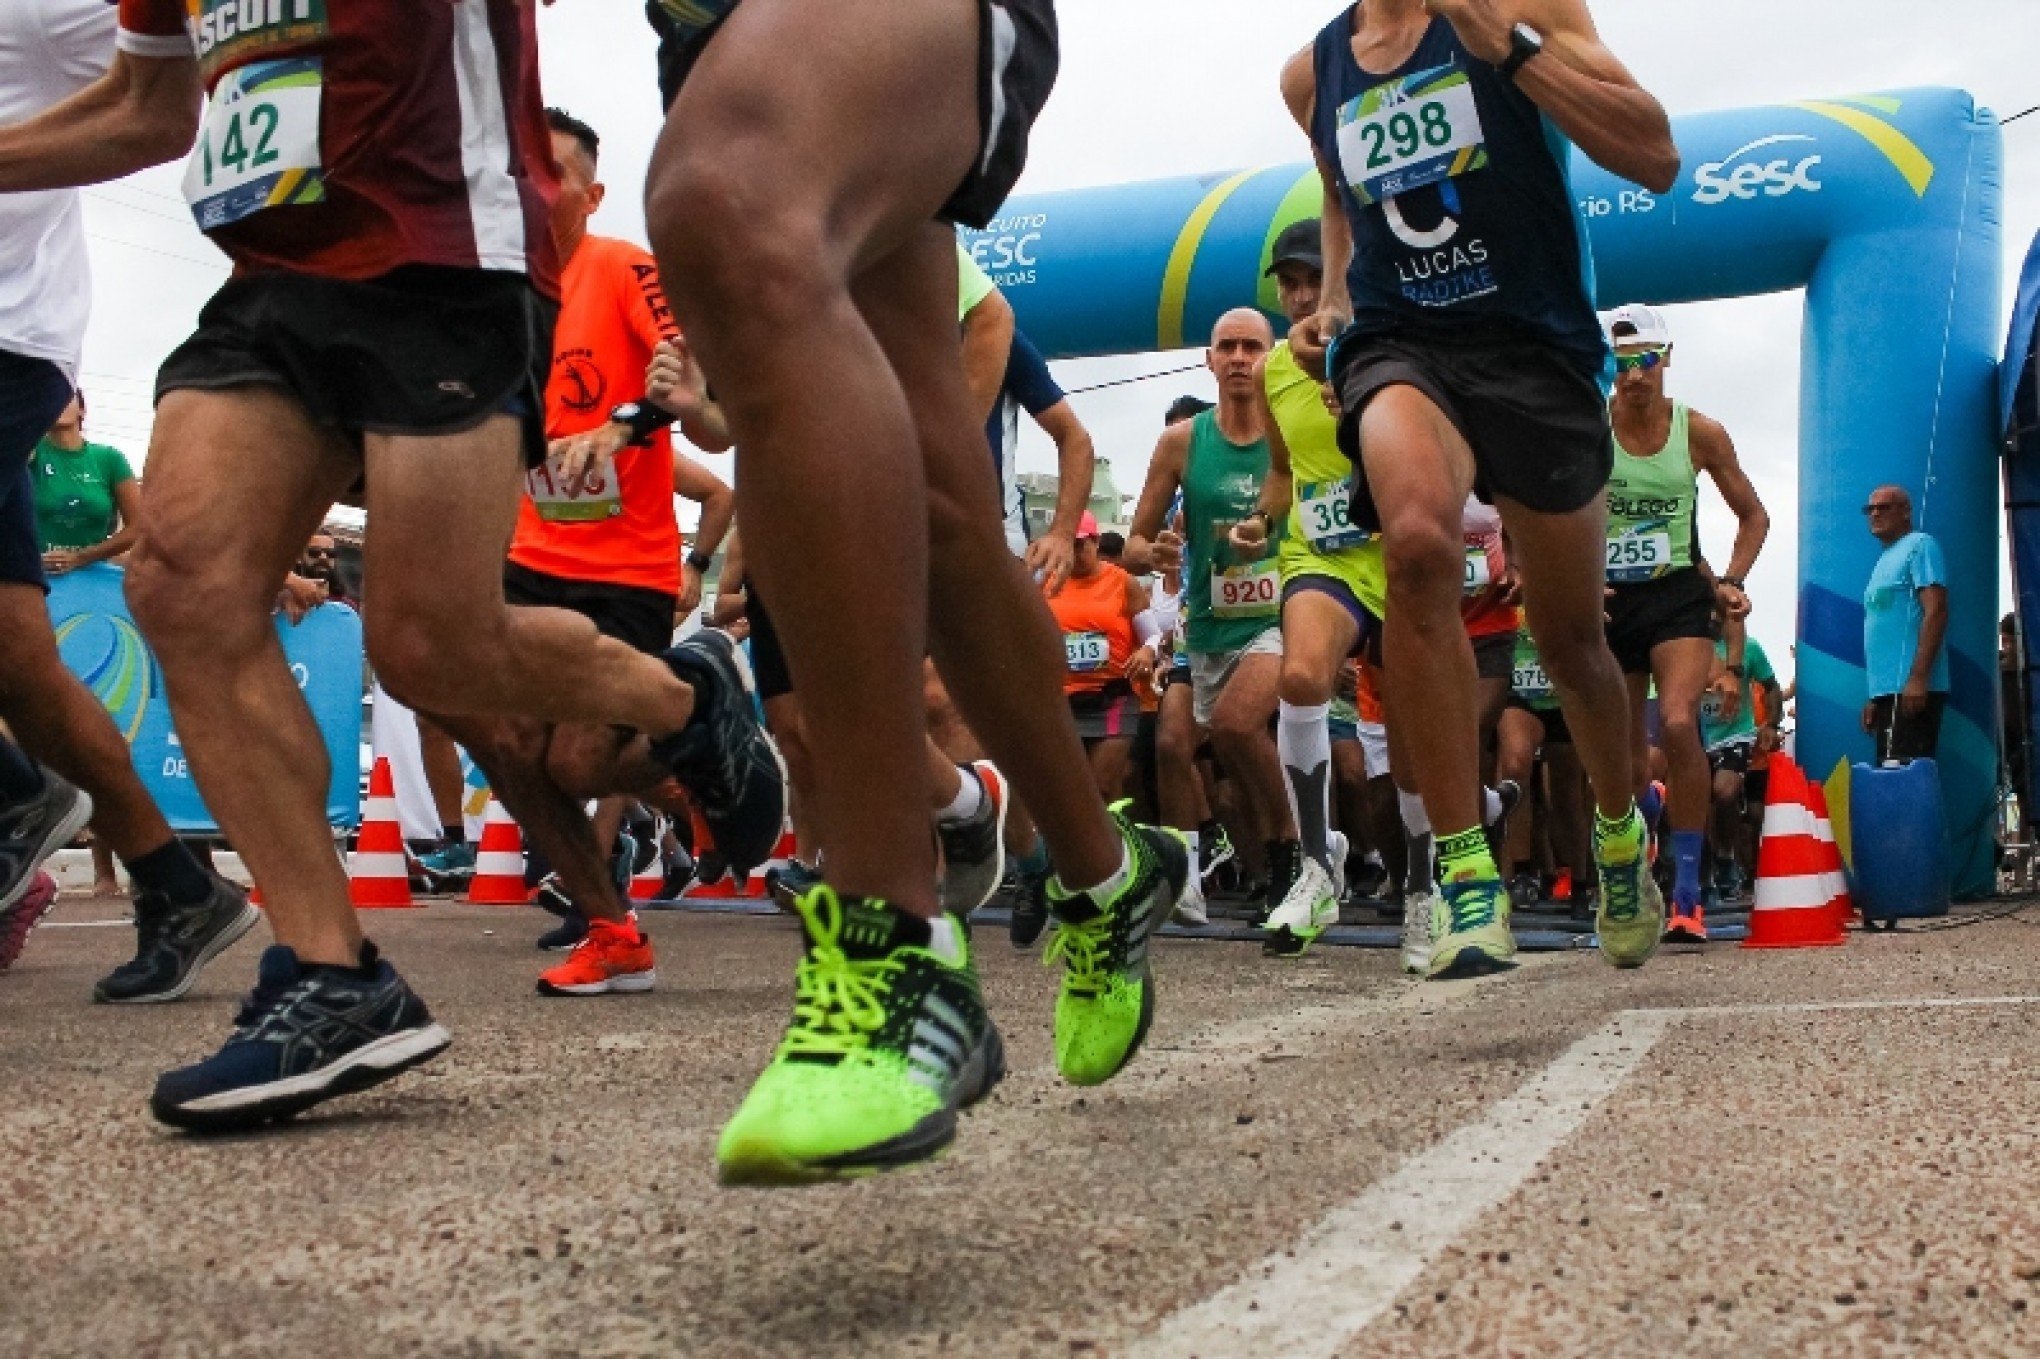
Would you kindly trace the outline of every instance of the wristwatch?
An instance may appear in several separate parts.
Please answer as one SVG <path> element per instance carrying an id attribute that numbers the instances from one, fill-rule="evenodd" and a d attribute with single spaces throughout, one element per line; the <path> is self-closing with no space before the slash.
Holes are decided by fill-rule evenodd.
<path id="1" fill-rule="evenodd" d="M 689 553 L 685 559 L 685 564 L 699 574 L 705 574 L 714 561 L 712 555 L 695 551 Z"/>
<path id="2" fill-rule="evenodd" d="M 671 426 L 676 420 L 671 414 L 649 403 L 632 401 L 621 404 L 610 411 L 609 420 L 613 423 L 625 426 L 630 434 L 629 445 L 635 447 L 645 445 L 653 433 Z"/>
<path id="3" fill-rule="evenodd" d="M 1511 53 L 1497 69 L 1503 78 L 1511 81 L 1525 64 L 1544 50 L 1544 39 L 1538 31 L 1526 23 L 1517 23 L 1511 30 Z"/>

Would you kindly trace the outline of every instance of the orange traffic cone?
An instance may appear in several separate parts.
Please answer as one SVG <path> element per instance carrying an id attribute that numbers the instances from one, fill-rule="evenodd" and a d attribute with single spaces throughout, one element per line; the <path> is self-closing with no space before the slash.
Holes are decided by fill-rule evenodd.
<path id="1" fill-rule="evenodd" d="M 467 902 L 481 905 L 525 905 L 532 895 L 524 880 L 525 864 L 520 831 L 507 811 L 492 793 L 486 811 Z"/>
<path id="2" fill-rule="evenodd" d="M 1744 948 L 1793 948 L 1841 945 L 1847 936 L 1833 913 L 1831 885 L 1825 869 L 1826 857 L 1810 805 L 1805 775 L 1794 762 L 1774 754 L 1771 764 L 1764 821 L 1758 859 L 1755 898 Z"/>
<path id="3" fill-rule="evenodd" d="M 350 899 L 357 908 L 409 908 L 415 905 L 410 888 L 401 827 L 395 796 L 392 768 L 388 757 L 378 756 L 372 769 L 369 792 L 349 868 Z"/>
<path id="4" fill-rule="evenodd" d="M 1808 780 L 1809 803 L 1815 824 L 1815 832 L 1821 848 L 1823 869 L 1827 882 L 1830 907 L 1838 927 L 1845 930 L 1857 914 L 1849 889 L 1846 869 L 1830 819 L 1825 790 L 1822 784 Z"/>

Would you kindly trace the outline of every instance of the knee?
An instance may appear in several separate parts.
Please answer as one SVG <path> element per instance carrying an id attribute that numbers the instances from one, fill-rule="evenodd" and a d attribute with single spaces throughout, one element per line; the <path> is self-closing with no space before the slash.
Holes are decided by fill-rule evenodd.
<path id="1" fill-rule="evenodd" d="M 275 590 L 254 589 L 221 568 L 198 561 L 182 562 L 155 548 L 145 539 L 129 556 L 125 564 L 124 591 L 130 613 L 159 656 L 198 646 L 213 654 L 236 651 L 262 639 L 271 629 Z"/>
<path id="2" fill-rule="evenodd" d="M 1537 640 L 1540 658 L 1549 677 L 1560 688 L 1577 692 L 1592 687 L 1602 675 L 1602 666 L 1613 664 L 1613 658 L 1607 649 L 1604 627 L 1599 616 L 1589 619 L 1571 620 L 1538 629 Z"/>
<path id="3" fill-rule="evenodd" d="M 1278 696 L 1282 702 L 1292 707 L 1314 707 L 1329 704 L 1334 696 L 1334 678 L 1326 675 L 1326 667 L 1314 664 L 1302 657 L 1286 654 L 1278 685 Z"/>
<path id="4" fill-rule="evenodd" d="M 667 290 L 677 304 L 695 313 L 712 308 L 724 327 L 776 324 L 808 312 L 833 289 L 824 275 L 827 243 L 820 216 L 792 209 L 782 190 L 740 155 L 710 153 L 707 139 L 689 139 L 688 146 L 656 174 L 647 189 L 647 229 Z"/>
<path id="5" fill-rule="evenodd" d="M 458 715 L 474 711 L 475 680 L 498 662 L 501 652 L 474 643 L 468 625 L 450 622 L 444 630 L 434 621 L 411 614 L 377 614 L 373 610 L 365 621 L 364 636 L 367 659 L 383 687 L 404 706 L 418 710 Z"/>
<path id="6" fill-rule="evenodd" d="M 1223 707 L 1214 716 L 1211 732 L 1213 743 L 1224 751 L 1238 751 L 1267 738 L 1267 724 L 1265 720 L 1256 720 L 1258 715 L 1239 707 Z"/>
<path id="7" fill-rule="evenodd" d="M 1398 517 L 1384 529 L 1384 560 L 1389 586 L 1399 599 L 1457 599 L 1464 577 L 1464 538 L 1425 517 L 1406 515 Z M 1424 624 L 1432 620 L 1411 618 Z"/>
<path id="8" fill-rule="evenodd" d="M 1700 732 L 1696 712 L 1691 709 L 1670 710 L 1660 707 L 1660 744 L 1668 753 L 1675 749 L 1697 748 L 1700 741 Z"/>

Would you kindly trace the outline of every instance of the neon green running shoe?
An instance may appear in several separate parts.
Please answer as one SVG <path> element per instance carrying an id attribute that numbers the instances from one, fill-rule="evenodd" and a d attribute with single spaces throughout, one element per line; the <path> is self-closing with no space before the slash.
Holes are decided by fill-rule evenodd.
<path id="1" fill-rule="evenodd" d="M 1665 902 L 1644 853 L 1636 853 L 1625 862 L 1610 862 L 1602 836 L 1596 835 L 1595 854 L 1601 893 L 1596 916 L 1597 947 L 1605 959 L 1618 968 L 1631 969 L 1643 966 L 1658 950 L 1665 926 Z"/>
<path id="2" fill-rule="evenodd" d="M 1441 980 L 1475 977 L 1514 969 L 1516 965 L 1516 946 L 1509 923 L 1510 905 L 1506 887 L 1498 877 L 1445 883 L 1433 900 L 1432 931 L 1435 941 L 1426 972 L 1428 979 Z"/>
<path id="3" fill-rule="evenodd" d="M 1003 1044 L 984 1007 L 963 924 L 953 916 L 930 923 L 877 901 L 841 897 L 826 884 L 817 884 L 794 901 L 806 935 L 806 952 L 797 970 L 795 1016 L 778 1050 L 722 1133 L 716 1155 L 724 1185 L 792 1185 L 867 1175 L 933 1158 L 954 1140 L 958 1111 L 983 1098 L 1004 1074 Z"/>
<path id="4" fill-rule="evenodd" d="M 1123 803 L 1113 810 L 1134 865 L 1129 882 L 1112 901 L 1099 903 L 1087 893 L 1067 894 L 1056 879 L 1049 883 L 1049 908 L 1058 929 L 1044 956 L 1044 963 L 1065 968 L 1054 1014 L 1054 1042 L 1058 1068 L 1065 1079 L 1076 1085 L 1099 1085 L 1120 1071 L 1138 1050 L 1149 1029 L 1154 1009 L 1154 984 L 1149 965 L 1149 939 L 1169 918 L 1191 872 L 1187 843 L 1177 831 L 1133 826 L 1122 813 Z"/>

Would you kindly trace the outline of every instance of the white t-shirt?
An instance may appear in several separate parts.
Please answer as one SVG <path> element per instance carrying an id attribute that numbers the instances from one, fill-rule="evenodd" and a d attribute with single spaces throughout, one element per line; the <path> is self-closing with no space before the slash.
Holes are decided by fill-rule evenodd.
<path id="1" fill-rule="evenodd" d="M 0 350 L 54 362 L 75 385 L 93 295 L 81 203 L 77 190 L 0 194 Z M 118 11 L 110 0 L 5 0 L 0 5 L 0 126 L 19 123 L 74 95 L 104 74 L 114 55 Z"/>

